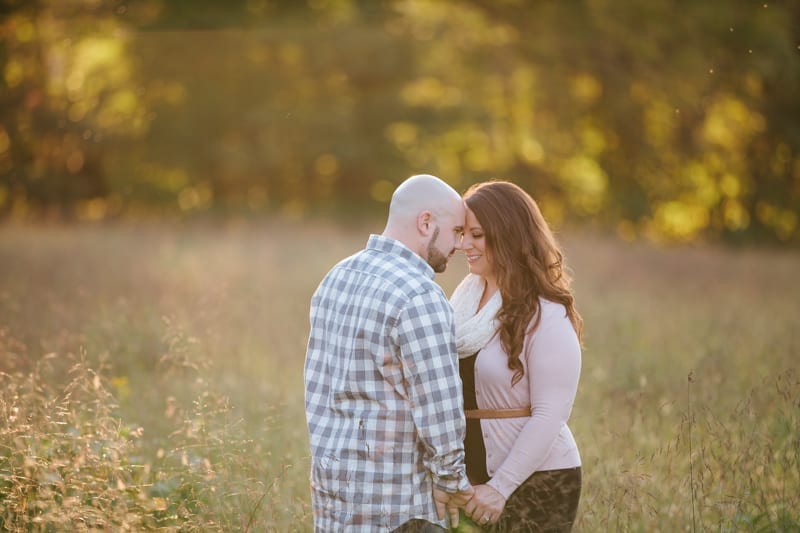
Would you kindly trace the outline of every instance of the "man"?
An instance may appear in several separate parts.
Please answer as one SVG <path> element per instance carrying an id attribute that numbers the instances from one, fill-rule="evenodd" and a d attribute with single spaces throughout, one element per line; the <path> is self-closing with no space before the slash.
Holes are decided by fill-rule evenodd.
<path id="1" fill-rule="evenodd" d="M 311 448 L 311 483 L 315 531 L 441 531 L 446 508 L 457 524 L 457 505 L 465 505 L 472 493 L 463 462 L 464 419 L 452 311 L 443 290 L 434 282 L 434 272 L 442 272 L 460 243 L 466 209 L 461 198 L 448 184 L 431 175 L 416 175 L 403 182 L 392 195 L 387 223 L 382 235 L 370 235 L 366 248 L 336 265 L 325 277 L 312 297 L 310 317 L 311 328 L 305 365 L 305 401 Z"/>

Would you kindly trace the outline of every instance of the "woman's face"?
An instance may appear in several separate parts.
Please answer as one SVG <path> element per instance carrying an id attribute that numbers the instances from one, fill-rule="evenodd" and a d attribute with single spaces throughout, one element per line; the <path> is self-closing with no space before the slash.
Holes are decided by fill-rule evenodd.
<path id="1" fill-rule="evenodd" d="M 462 247 L 468 262 L 470 272 L 486 279 L 494 279 L 494 273 L 492 264 L 490 251 L 487 244 L 484 231 L 473 212 L 467 207 Z"/>

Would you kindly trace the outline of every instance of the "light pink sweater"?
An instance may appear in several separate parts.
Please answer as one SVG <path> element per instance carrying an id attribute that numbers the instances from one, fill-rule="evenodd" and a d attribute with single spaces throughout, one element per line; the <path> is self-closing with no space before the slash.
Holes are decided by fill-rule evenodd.
<path id="1" fill-rule="evenodd" d="M 581 466 L 581 461 L 577 445 L 567 424 L 576 393 L 581 367 L 581 351 L 578 339 L 563 305 L 540 299 L 542 318 L 536 330 L 526 336 L 520 359 L 525 371 L 523 378 L 512 388 L 511 383 L 513 372 L 508 368 L 507 357 L 497 333 L 479 353 L 475 365 L 476 406 L 483 409 L 505 409 L 532 406 L 532 417 L 501 419 L 481 419 L 481 426 L 485 443 L 487 471 L 491 478 L 488 484 L 508 498 L 517 487 L 536 471 L 561 469 Z"/>

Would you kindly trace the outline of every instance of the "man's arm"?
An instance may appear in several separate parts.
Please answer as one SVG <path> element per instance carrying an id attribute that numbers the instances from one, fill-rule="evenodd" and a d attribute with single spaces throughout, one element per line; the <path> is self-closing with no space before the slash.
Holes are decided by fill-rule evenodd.
<path id="1" fill-rule="evenodd" d="M 418 435 L 426 450 L 423 460 L 432 477 L 434 487 L 442 492 L 452 494 L 460 492 L 471 493 L 471 487 L 466 477 L 463 443 L 466 427 L 463 411 L 462 389 L 458 366 L 452 310 L 443 293 L 432 291 L 412 298 L 403 311 L 397 324 L 399 344 L 407 393 Z"/>

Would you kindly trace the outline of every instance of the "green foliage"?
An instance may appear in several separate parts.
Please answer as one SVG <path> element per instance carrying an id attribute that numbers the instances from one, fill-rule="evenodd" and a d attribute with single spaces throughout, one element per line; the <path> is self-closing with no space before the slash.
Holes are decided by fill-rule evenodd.
<path id="1" fill-rule="evenodd" d="M 310 212 L 382 208 L 393 185 L 414 172 L 435 172 L 463 190 L 472 182 L 493 178 L 511 179 L 536 194 L 551 221 L 600 224 L 627 238 L 680 241 L 703 238 L 742 242 L 800 243 L 800 131 L 799 127 L 800 60 L 794 23 L 800 16 L 797 3 L 635 1 L 522 3 L 510 1 L 410 2 L 311 1 L 307 2 L 153 0 L 114 2 L 40 0 L 10 6 L 2 21 L 4 38 L 1 44 L 0 216 L 19 218 L 66 217 L 90 219 L 172 213 L 280 211 L 300 218 Z"/>

